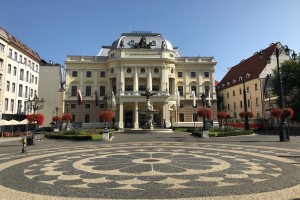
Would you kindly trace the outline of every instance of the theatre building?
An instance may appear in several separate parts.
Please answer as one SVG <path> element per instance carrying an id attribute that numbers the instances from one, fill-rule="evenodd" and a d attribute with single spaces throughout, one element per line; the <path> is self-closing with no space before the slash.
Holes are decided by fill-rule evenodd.
<path id="1" fill-rule="evenodd" d="M 66 87 L 64 99 L 65 111 L 73 115 L 72 122 L 81 122 L 83 128 L 88 127 L 100 127 L 104 124 L 99 118 L 99 112 L 105 109 L 103 98 L 107 95 L 108 99 L 108 109 L 115 111 L 115 125 L 121 129 L 128 128 L 135 129 L 144 128 L 146 121 L 145 116 L 138 111 L 147 110 L 147 103 L 144 94 L 146 90 L 150 90 L 153 95 L 150 99 L 153 110 L 159 111 L 153 117 L 156 128 L 162 127 L 165 120 L 166 127 L 177 126 L 202 126 L 202 119 L 196 116 L 198 108 L 203 106 L 200 96 L 205 93 L 206 97 L 205 106 L 210 107 L 213 111 L 213 120 L 216 121 L 216 97 L 214 73 L 216 63 L 213 57 L 183 57 L 176 46 L 175 48 L 171 42 L 164 38 L 161 34 L 149 32 L 133 32 L 129 33 L 124 33 L 109 46 L 102 46 L 97 56 L 68 56 L 65 62 L 67 71 L 66 78 Z M 82 104 L 78 105 L 78 98 L 77 94 L 78 88 L 81 92 L 82 98 Z M 195 99 L 197 106 L 193 108 L 193 101 L 192 90 L 195 94 Z M 99 105 L 96 100 L 99 99 Z"/>

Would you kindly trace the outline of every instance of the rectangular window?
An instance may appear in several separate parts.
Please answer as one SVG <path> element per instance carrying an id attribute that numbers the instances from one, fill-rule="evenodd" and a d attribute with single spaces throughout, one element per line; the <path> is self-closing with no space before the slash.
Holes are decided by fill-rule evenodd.
<path id="1" fill-rule="evenodd" d="M 247 86 L 247 93 L 249 93 L 249 86 Z"/>
<path id="2" fill-rule="evenodd" d="M 1 60 L 0 58 L 0 66 L 1 70 L 3 67 L 3 63 L 4 63 L 2 58 Z"/>
<path id="3" fill-rule="evenodd" d="M 5 44 L 4 46 L 1 42 L 0 45 L 0 53 L 3 54 L 4 54 Z"/>
<path id="4" fill-rule="evenodd" d="M 91 108 L 91 104 L 85 104 L 85 109 L 90 109 Z"/>
<path id="5" fill-rule="evenodd" d="M 6 87 L 6 91 L 9 91 L 10 89 L 10 81 L 7 81 Z"/>
<path id="6" fill-rule="evenodd" d="M 182 72 L 178 72 L 178 77 L 183 77 L 183 76 Z"/>
<path id="7" fill-rule="evenodd" d="M 20 69 L 20 80 L 24 80 L 24 69 Z"/>
<path id="8" fill-rule="evenodd" d="M 35 79 L 35 84 L 38 84 L 38 80 L 36 76 Z"/>
<path id="9" fill-rule="evenodd" d="M 139 91 L 146 91 L 146 86 L 144 85 L 139 85 Z"/>
<path id="10" fill-rule="evenodd" d="M 234 101 L 234 109 L 236 109 L 236 103 Z"/>
<path id="11" fill-rule="evenodd" d="M 196 72 L 191 72 L 191 77 L 196 77 Z"/>
<path id="12" fill-rule="evenodd" d="M 5 111 L 8 111 L 8 98 L 5 98 Z"/>
<path id="13" fill-rule="evenodd" d="M 227 107 L 228 109 L 229 111 L 230 109 L 230 105 L 229 103 Z"/>
<path id="14" fill-rule="evenodd" d="M 77 77 L 79 75 L 77 73 L 79 72 L 76 71 L 72 71 L 72 77 Z"/>
<path id="15" fill-rule="evenodd" d="M 15 93 L 15 83 L 12 83 L 12 92 Z"/>
<path id="16" fill-rule="evenodd" d="M 9 49 L 8 56 L 10 58 L 12 58 L 12 49 Z"/>
<path id="17" fill-rule="evenodd" d="M 101 96 L 105 96 L 106 91 L 105 90 L 105 86 L 100 86 L 100 91 L 99 95 Z"/>
<path id="18" fill-rule="evenodd" d="M 210 86 L 205 86 L 205 93 L 206 97 L 208 97 L 210 92 Z"/>
<path id="19" fill-rule="evenodd" d="M 25 98 L 27 98 L 28 94 L 28 86 L 25 86 Z"/>
<path id="20" fill-rule="evenodd" d="M 105 71 L 100 71 L 100 77 L 105 77 L 106 76 Z"/>
<path id="21" fill-rule="evenodd" d="M 91 96 L 91 86 L 86 86 L 86 95 L 84 96 Z"/>
<path id="22" fill-rule="evenodd" d="M 29 71 L 26 71 L 26 82 L 28 82 L 29 78 Z"/>
<path id="23" fill-rule="evenodd" d="M 18 96 L 21 97 L 22 97 L 23 89 L 23 85 L 21 83 L 19 86 L 19 91 Z"/>
<path id="24" fill-rule="evenodd" d="M 235 96 L 235 91 L 233 89 L 233 96 Z"/>
<path id="25" fill-rule="evenodd" d="M 240 103 L 240 108 L 243 108 L 243 104 L 241 100 Z"/>
<path id="26" fill-rule="evenodd" d="M 184 122 L 184 114 L 180 113 L 179 116 L 179 120 L 180 122 Z"/>
<path id="27" fill-rule="evenodd" d="M 103 104 L 99 104 L 99 108 L 102 109 L 106 108 L 105 107 L 105 105 Z"/>
<path id="28" fill-rule="evenodd" d="M 227 98 L 229 98 L 229 92 L 227 92 Z"/>
<path id="29" fill-rule="evenodd" d="M 8 73 L 11 74 L 11 66 L 12 65 L 8 64 Z"/>
<path id="30" fill-rule="evenodd" d="M 159 86 L 157 85 L 153 85 L 152 87 L 152 91 L 159 91 Z"/>
<path id="31" fill-rule="evenodd" d="M 22 55 L 19 55 L 19 62 L 22 63 Z"/>
<path id="32" fill-rule="evenodd" d="M 180 96 L 183 96 L 183 86 L 178 86 L 178 92 L 180 92 Z"/>
<path id="33" fill-rule="evenodd" d="M 258 90 L 258 86 L 256 82 L 255 86 L 255 90 Z"/>
<path id="34" fill-rule="evenodd" d="M 251 106 L 250 101 L 250 99 L 248 99 L 248 107 L 250 107 Z"/>
<path id="35" fill-rule="evenodd" d="M 90 71 L 86 71 L 86 77 L 92 77 L 92 72 Z"/>
<path id="36" fill-rule="evenodd" d="M 71 109 L 76 109 L 76 104 L 71 104 Z"/>
<path id="37" fill-rule="evenodd" d="M 184 106 L 183 102 L 182 104 L 181 102 L 179 108 L 183 108 Z"/>
<path id="38" fill-rule="evenodd" d="M 204 76 L 205 78 L 209 78 L 209 72 L 204 72 Z"/>
<path id="39" fill-rule="evenodd" d="M 27 65 L 27 58 L 24 58 L 24 64 Z"/>
<path id="40" fill-rule="evenodd" d="M 239 92 L 240 96 L 242 93 L 242 89 L 240 87 Z"/>
<path id="41" fill-rule="evenodd" d="M 87 114 L 85 116 L 85 123 L 90 123 L 90 116 L 91 115 Z"/>
<path id="42" fill-rule="evenodd" d="M 260 99 L 256 98 L 256 106 L 259 106 L 259 100 Z"/>
<path id="43" fill-rule="evenodd" d="M 17 55 L 18 57 L 17 52 L 15 52 L 14 55 L 14 60 L 18 61 L 17 60 Z"/>
<path id="44" fill-rule="evenodd" d="M 12 114 L 14 110 L 14 101 L 15 100 L 11 99 L 11 110 Z"/>
<path id="45" fill-rule="evenodd" d="M 197 88 L 196 90 L 197 86 L 191 86 L 191 91 L 194 91 L 195 92 L 195 96 L 197 96 Z"/>
<path id="46" fill-rule="evenodd" d="M 198 116 L 195 112 L 193 115 L 193 121 L 196 122 L 198 121 Z"/>
<path id="47" fill-rule="evenodd" d="M 13 70 L 13 75 L 16 76 L 17 72 L 17 68 L 15 66 Z"/>
<path id="48" fill-rule="evenodd" d="M 71 96 L 77 96 L 77 86 L 72 86 L 71 89 Z"/>
<path id="49" fill-rule="evenodd" d="M 125 91 L 133 91 L 133 86 L 131 85 L 125 85 Z"/>

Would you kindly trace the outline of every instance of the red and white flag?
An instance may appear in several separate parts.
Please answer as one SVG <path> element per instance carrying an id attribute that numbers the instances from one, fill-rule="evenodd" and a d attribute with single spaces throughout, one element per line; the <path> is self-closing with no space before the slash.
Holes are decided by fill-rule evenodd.
<path id="1" fill-rule="evenodd" d="M 78 105 L 81 105 L 82 103 L 82 95 L 80 89 L 77 89 Z"/>

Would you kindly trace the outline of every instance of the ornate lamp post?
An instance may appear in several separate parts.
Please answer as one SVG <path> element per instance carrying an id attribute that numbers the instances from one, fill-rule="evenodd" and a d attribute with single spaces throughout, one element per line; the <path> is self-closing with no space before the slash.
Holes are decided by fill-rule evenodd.
<path id="1" fill-rule="evenodd" d="M 35 115 L 36 113 L 36 111 L 42 109 L 43 109 L 44 105 L 44 101 L 45 102 L 42 97 L 41 101 L 37 96 L 37 94 L 31 101 L 30 98 L 26 101 L 28 102 L 27 108 L 29 111 L 33 110 L 34 112 Z"/>
<path id="2" fill-rule="evenodd" d="M 227 126 L 227 111 L 226 113 L 227 109 L 227 106 L 223 105 L 223 110 L 225 113 L 226 114 L 225 119 L 225 123 Z"/>
<path id="3" fill-rule="evenodd" d="M 283 109 L 284 107 L 284 102 L 283 97 L 284 97 L 283 93 L 282 78 L 280 74 L 280 68 L 279 59 L 279 55 L 284 52 L 287 56 L 289 56 L 291 51 L 291 48 L 290 50 L 286 44 L 285 46 L 277 47 L 276 46 L 275 50 L 276 51 L 272 50 L 273 55 L 275 52 L 277 63 L 277 76 L 279 87 L 279 108 Z M 281 116 L 280 122 L 279 133 L 280 141 L 283 142 L 288 141 L 290 140 L 289 135 L 289 128 L 288 128 L 286 120 L 284 116 Z M 263 59 L 263 51 L 259 51 L 259 55 L 260 59 Z M 297 54 L 293 51 L 292 55 L 291 55 L 293 59 L 296 59 Z M 267 50 L 263 50 L 265 51 L 269 51 Z"/>
<path id="4" fill-rule="evenodd" d="M 69 103 L 65 103 L 67 104 L 65 105 L 67 114 L 67 116 L 70 108 L 70 104 Z M 68 130 L 68 121 L 70 120 L 65 120 L 67 121 L 66 124 L 66 130 Z"/>
<path id="5" fill-rule="evenodd" d="M 203 93 L 201 96 L 202 106 L 203 104 L 203 110 L 205 107 L 206 95 Z M 205 120 L 206 122 L 205 117 L 206 116 L 203 116 L 203 126 L 202 130 L 206 130 L 207 129 L 206 127 Z"/>
<path id="6" fill-rule="evenodd" d="M 246 77 L 244 72 L 244 68 L 243 70 L 243 95 L 244 105 L 244 109 L 245 113 L 246 113 L 244 122 L 245 128 L 245 130 L 249 130 L 249 117 L 247 107 L 248 107 L 247 104 L 247 96 L 246 92 L 247 93 L 245 85 L 246 83 L 246 79 L 245 81 Z"/>
<path id="7" fill-rule="evenodd" d="M 104 108 L 106 112 L 108 108 L 108 102 L 110 98 L 106 95 L 103 97 L 104 104 Z M 107 122 L 108 121 L 104 120 L 105 127 L 103 131 L 104 134 L 108 134 L 109 133 L 107 127 Z"/>

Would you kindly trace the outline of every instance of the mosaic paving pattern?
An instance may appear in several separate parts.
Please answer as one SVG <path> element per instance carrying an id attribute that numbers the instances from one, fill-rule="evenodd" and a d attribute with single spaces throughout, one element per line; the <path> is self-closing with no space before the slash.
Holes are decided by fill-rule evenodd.
<path id="1" fill-rule="evenodd" d="M 235 145 L 201 144 L 189 144 L 166 142 L 162 143 L 155 142 L 151 143 L 136 143 L 105 145 L 100 146 L 91 145 L 83 147 L 64 148 L 60 150 L 49 150 L 41 152 L 33 152 L 24 157 L 0 164 L 0 176 L 9 181 L 1 182 L 0 190 L 14 190 L 19 191 L 20 195 L 25 192 L 39 199 L 52 199 L 51 196 L 59 196 L 69 199 L 83 198 L 123 199 L 172 199 L 176 198 L 191 199 L 195 198 L 214 199 L 230 199 L 251 198 L 264 199 L 268 197 L 275 199 L 281 195 L 285 195 L 286 199 L 300 197 L 300 165 L 294 161 L 277 155 L 294 155 L 298 154 L 297 150 L 291 151 L 283 151 L 279 149 L 258 147 L 252 148 Z"/>

